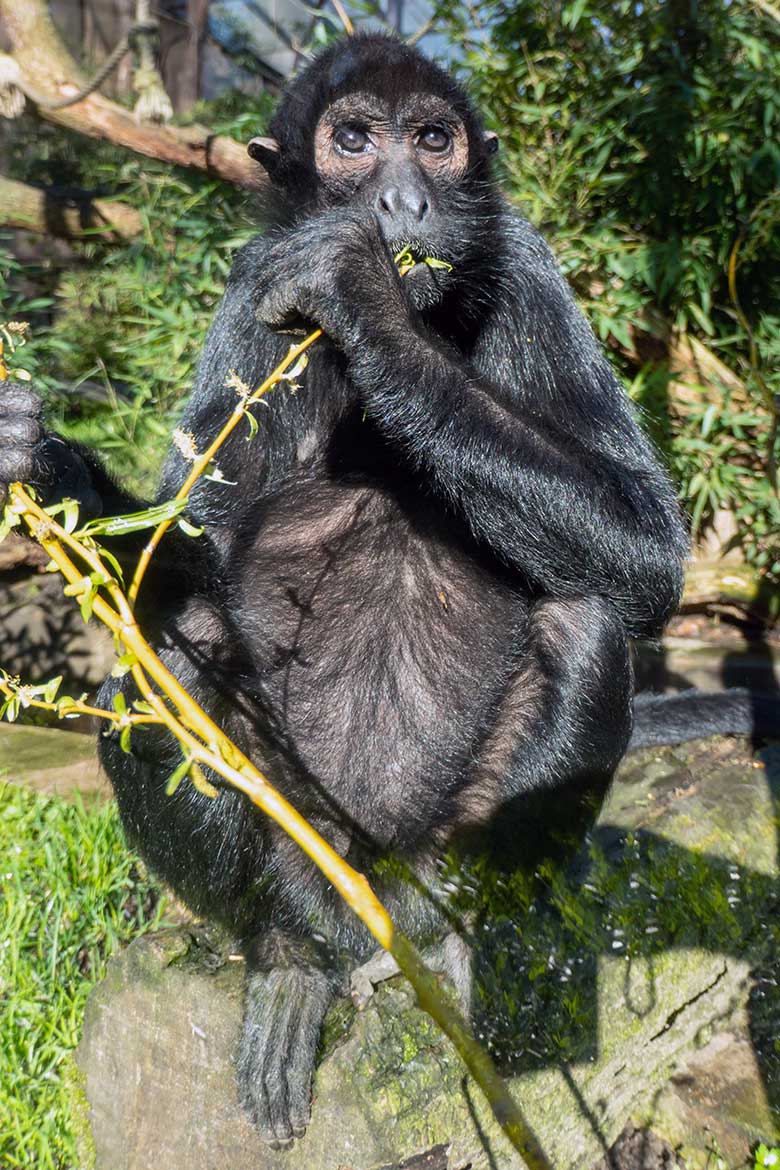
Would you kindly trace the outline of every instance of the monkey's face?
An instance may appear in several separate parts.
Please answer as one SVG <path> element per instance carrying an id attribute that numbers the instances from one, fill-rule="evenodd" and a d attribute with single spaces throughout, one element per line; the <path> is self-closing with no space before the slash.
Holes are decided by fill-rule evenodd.
<path id="1" fill-rule="evenodd" d="M 393 256 L 408 248 L 419 261 L 428 256 L 453 266 L 457 259 L 450 234 L 445 231 L 447 196 L 467 172 L 469 150 L 466 129 L 456 112 L 443 99 L 431 94 L 409 94 L 394 107 L 373 93 L 355 92 L 335 100 L 321 116 L 314 132 L 314 159 L 319 181 L 319 203 L 324 206 L 350 204 L 364 207 L 376 217 L 383 236 Z M 418 263 L 407 276 L 415 299 L 435 300 L 446 283 L 447 267 L 435 268 Z"/>
<path id="2" fill-rule="evenodd" d="M 432 307 L 466 275 L 469 259 L 481 254 L 488 243 L 495 210 L 495 196 L 486 159 L 497 147 L 496 135 L 484 132 L 466 97 L 453 79 L 416 50 L 384 35 L 361 34 L 329 49 L 291 83 L 272 123 L 273 138 L 252 139 L 248 150 L 268 171 L 282 214 L 293 220 L 312 211 L 343 206 L 361 209 L 375 220 L 392 256 L 408 249 L 418 261 L 433 260 L 435 265 L 416 263 L 404 280 L 418 308 Z"/>

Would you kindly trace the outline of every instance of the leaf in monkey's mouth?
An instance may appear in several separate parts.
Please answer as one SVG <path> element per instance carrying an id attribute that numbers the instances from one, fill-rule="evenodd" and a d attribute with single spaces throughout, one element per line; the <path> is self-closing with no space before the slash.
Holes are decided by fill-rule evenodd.
<path id="1" fill-rule="evenodd" d="M 406 246 L 394 256 L 394 261 L 398 267 L 400 275 L 404 276 L 420 263 L 424 264 L 433 269 L 444 269 L 449 272 L 453 271 L 453 266 L 445 261 L 429 256 L 416 256 L 411 247 Z"/>

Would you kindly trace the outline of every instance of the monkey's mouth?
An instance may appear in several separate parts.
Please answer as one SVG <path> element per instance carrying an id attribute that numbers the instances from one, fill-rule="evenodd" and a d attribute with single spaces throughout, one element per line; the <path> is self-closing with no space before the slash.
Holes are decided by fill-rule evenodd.
<path id="1" fill-rule="evenodd" d="M 425 249 L 416 244 L 406 244 L 401 245 L 398 250 L 394 249 L 394 260 L 402 276 L 423 265 L 430 269 L 445 272 L 453 272 L 453 266 L 447 262 L 435 256 L 425 254 Z"/>
<path id="2" fill-rule="evenodd" d="M 415 242 L 413 245 L 405 243 L 393 248 L 394 260 L 415 305 L 419 309 L 433 307 L 442 297 L 446 289 L 449 275 L 453 270 L 453 266 L 447 262 L 426 253 L 426 249 Z"/>

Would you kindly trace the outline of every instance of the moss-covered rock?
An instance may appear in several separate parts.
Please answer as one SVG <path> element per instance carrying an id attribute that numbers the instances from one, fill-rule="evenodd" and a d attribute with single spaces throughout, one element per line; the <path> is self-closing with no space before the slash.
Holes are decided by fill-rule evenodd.
<path id="1" fill-rule="evenodd" d="M 777 813 L 780 748 L 756 760 L 743 742 L 715 741 L 672 751 L 647 752 L 626 761 L 585 855 L 565 874 L 546 867 L 534 878 L 486 872 L 456 875 L 446 884 L 457 907 L 471 899 L 481 913 L 476 1027 L 507 1069 L 517 1096 L 557 1170 L 583 1170 L 599 1158 L 632 1118 L 649 1125 L 685 1152 L 691 1166 L 703 1165 L 716 1126 L 733 1167 L 745 1161 L 752 1140 L 779 1138 L 780 1034 Z M 182 929 L 139 940 L 110 965 L 108 976 L 91 999 L 79 1058 L 90 1106 L 98 1170 L 150 1170 L 159 1166 L 267 1170 L 363 1170 L 394 1165 L 443 1143 L 448 1147 L 449 1167 L 508 1168 L 519 1164 L 452 1050 L 398 978 L 381 988 L 364 1012 L 356 1016 L 339 1005 L 328 1022 L 310 1130 L 291 1152 L 271 1152 L 259 1141 L 238 1107 L 231 1067 L 239 1023 L 243 964 L 211 938 Z"/>

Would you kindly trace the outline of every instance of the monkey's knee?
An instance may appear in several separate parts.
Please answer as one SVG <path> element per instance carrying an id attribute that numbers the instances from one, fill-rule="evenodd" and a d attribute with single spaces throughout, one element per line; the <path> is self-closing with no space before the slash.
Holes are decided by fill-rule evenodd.
<path id="1" fill-rule="evenodd" d="M 542 686 L 546 684 L 554 696 L 554 704 L 565 718 L 565 723 L 584 748 L 619 759 L 628 744 L 632 723 L 633 672 L 628 641 L 621 619 L 609 601 L 596 595 L 541 601 L 533 608 L 531 620 L 530 647 Z"/>

